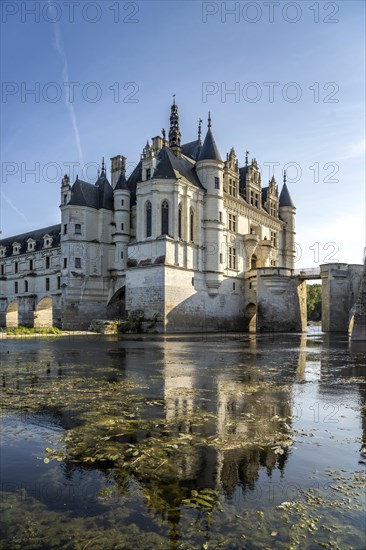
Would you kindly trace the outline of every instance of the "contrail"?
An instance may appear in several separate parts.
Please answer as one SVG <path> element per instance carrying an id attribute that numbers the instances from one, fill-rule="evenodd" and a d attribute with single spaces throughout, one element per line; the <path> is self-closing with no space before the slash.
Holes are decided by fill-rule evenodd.
<path id="1" fill-rule="evenodd" d="M 30 223 L 29 221 L 23 212 L 20 211 L 12 202 L 9 198 L 7 198 L 3 191 L 1 191 L 1 195 L 2 197 L 9 205 L 13 210 L 15 212 L 21 217 L 23 218 L 28 225 L 30 225 Z"/>
<path id="2" fill-rule="evenodd" d="M 69 110 L 71 121 L 73 128 L 79 157 L 79 161 L 82 167 L 84 167 L 83 155 L 81 146 L 81 142 L 76 117 L 73 103 L 70 102 L 70 89 L 67 85 L 66 90 L 66 96 L 65 103 L 68 110 Z M 58 23 L 54 23 L 55 47 L 60 57 L 63 66 L 62 70 L 63 82 L 70 82 L 69 77 L 69 73 L 67 60 L 65 52 L 62 38 Z M 49 4 L 51 7 L 50 0 L 48 0 Z"/>

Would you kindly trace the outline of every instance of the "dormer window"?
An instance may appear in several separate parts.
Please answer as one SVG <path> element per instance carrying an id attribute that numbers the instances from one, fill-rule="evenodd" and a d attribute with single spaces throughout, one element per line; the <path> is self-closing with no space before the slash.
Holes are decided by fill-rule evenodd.
<path id="1" fill-rule="evenodd" d="M 20 252 L 20 245 L 21 247 L 20 243 L 14 242 L 12 246 L 13 246 L 13 252 L 14 256 L 15 254 L 19 254 Z"/>
<path id="2" fill-rule="evenodd" d="M 35 250 L 35 241 L 32 239 L 28 239 L 27 242 L 27 251 L 30 252 Z"/>
<path id="3" fill-rule="evenodd" d="M 6 247 L 2 246 L 0 248 L 0 256 L 1 258 L 5 257 Z"/>
<path id="4" fill-rule="evenodd" d="M 151 178 L 151 168 L 147 168 L 146 171 L 146 180 L 152 179 Z"/>
<path id="5" fill-rule="evenodd" d="M 53 240 L 51 236 L 47 234 L 43 237 L 44 242 L 43 247 L 44 248 L 48 248 L 52 246 L 52 242 Z"/>

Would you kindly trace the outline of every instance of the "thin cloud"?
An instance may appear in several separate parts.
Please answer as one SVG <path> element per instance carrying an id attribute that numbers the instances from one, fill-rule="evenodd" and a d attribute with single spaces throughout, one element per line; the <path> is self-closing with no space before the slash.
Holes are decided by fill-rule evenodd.
<path id="1" fill-rule="evenodd" d="M 70 82 L 67 58 L 65 53 L 64 46 L 60 30 L 58 23 L 54 23 L 54 36 L 55 40 L 54 45 L 57 52 L 58 53 L 62 63 L 62 72 L 63 82 Z M 70 101 L 69 90 L 70 92 L 68 85 L 66 88 L 66 96 L 65 103 L 67 108 L 69 112 L 72 125 L 74 132 L 75 139 L 78 151 L 80 165 L 84 167 L 83 154 L 81 144 L 80 135 L 77 122 L 74 106 Z M 50 7 L 51 5 L 50 0 L 48 0 Z"/>
<path id="2" fill-rule="evenodd" d="M 366 139 L 362 139 L 362 140 L 356 143 L 349 145 L 346 155 L 341 158 L 342 160 L 346 160 L 356 158 L 365 154 L 366 144 Z"/>
<path id="3" fill-rule="evenodd" d="M 24 219 L 27 224 L 30 225 L 30 223 L 29 221 L 23 212 L 20 211 L 4 193 L 5 192 L 1 191 L 1 196 L 12 209 L 14 212 Z"/>

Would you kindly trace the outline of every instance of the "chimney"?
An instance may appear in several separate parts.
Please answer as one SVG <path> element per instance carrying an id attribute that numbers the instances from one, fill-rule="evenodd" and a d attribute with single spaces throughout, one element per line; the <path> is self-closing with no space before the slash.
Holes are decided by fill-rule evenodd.
<path id="1" fill-rule="evenodd" d="M 163 148 L 163 139 L 161 136 L 157 136 L 152 138 L 152 148 L 156 154 L 157 153 Z"/>
<path id="2" fill-rule="evenodd" d="M 114 189 L 121 173 L 125 171 L 125 165 L 126 157 L 125 157 L 121 155 L 118 155 L 112 158 L 111 159 L 111 184 L 113 188 Z"/>

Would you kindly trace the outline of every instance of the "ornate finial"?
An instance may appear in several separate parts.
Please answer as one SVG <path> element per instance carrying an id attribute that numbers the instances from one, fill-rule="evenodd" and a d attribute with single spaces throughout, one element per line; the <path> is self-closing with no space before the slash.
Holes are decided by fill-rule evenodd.
<path id="1" fill-rule="evenodd" d="M 179 120 L 178 107 L 175 102 L 175 93 L 173 96 L 173 103 L 171 107 L 170 123 L 169 136 L 169 146 L 178 157 L 180 154 L 181 139 L 181 135 L 179 125 Z"/>
<path id="2" fill-rule="evenodd" d="M 198 141 L 201 141 L 202 127 L 201 129 L 202 120 L 203 119 L 199 118 L 198 123 Z"/>
<path id="3" fill-rule="evenodd" d="M 166 139 L 166 132 L 165 128 L 162 128 L 162 135 L 164 142 Z"/>
<path id="4" fill-rule="evenodd" d="M 102 161 L 102 165 L 101 174 L 105 174 L 105 166 L 104 157 L 103 155 Z"/>
<path id="5" fill-rule="evenodd" d="M 211 128 L 211 115 L 209 111 L 208 116 L 208 128 Z"/>
<path id="6" fill-rule="evenodd" d="M 286 170 L 284 170 L 283 179 L 283 183 L 286 184 L 287 174 L 286 175 Z"/>
<path id="7" fill-rule="evenodd" d="M 248 159 L 249 151 L 246 151 L 245 162 L 246 166 L 248 166 Z"/>

